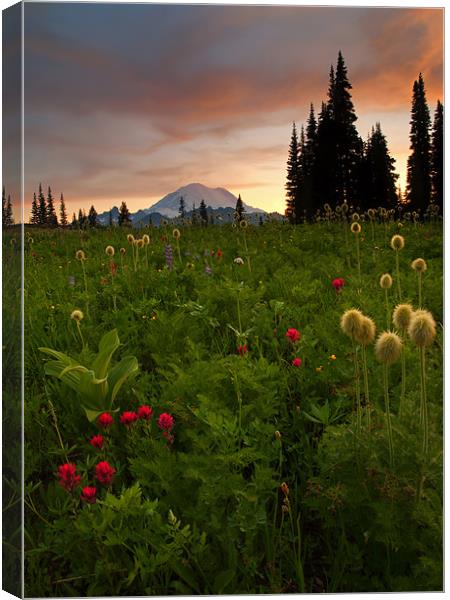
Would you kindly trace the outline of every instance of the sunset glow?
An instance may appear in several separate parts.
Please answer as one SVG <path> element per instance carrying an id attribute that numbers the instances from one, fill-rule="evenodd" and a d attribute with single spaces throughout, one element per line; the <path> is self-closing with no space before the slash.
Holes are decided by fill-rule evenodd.
<path id="1" fill-rule="evenodd" d="M 125 200 L 132 211 L 147 207 L 181 186 L 193 182 L 228 189 L 249 204 L 270 211 L 284 212 L 286 158 L 292 123 L 305 124 L 311 101 L 319 113 L 321 101 L 326 99 L 329 69 L 341 49 L 346 62 L 358 121 L 356 125 L 363 140 L 378 120 L 387 139 L 404 191 L 406 182 L 406 162 L 409 150 L 409 117 L 412 85 L 420 70 L 423 74 L 430 110 L 433 115 L 437 99 L 443 100 L 443 9 L 311 7 L 66 4 L 26 3 L 25 8 L 25 190 L 26 214 L 38 185 L 51 186 L 56 200 L 63 191 L 69 213 L 94 204 L 99 213 Z"/>

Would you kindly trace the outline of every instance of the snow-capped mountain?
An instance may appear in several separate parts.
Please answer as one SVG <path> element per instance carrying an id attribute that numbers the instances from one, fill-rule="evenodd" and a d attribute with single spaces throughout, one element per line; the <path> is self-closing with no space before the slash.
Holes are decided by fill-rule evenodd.
<path id="1" fill-rule="evenodd" d="M 141 209 L 134 213 L 131 213 L 131 218 L 133 225 L 137 226 L 146 225 L 150 220 L 150 215 L 152 215 L 151 220 L 152 224 L 158 224 L 162 218 L 175 218 L 179 216 L 180 200 L 182 196 L 185 207 L 186 215 L 192 211 L 194 206 L 198 211 L 201 201 L 204 200 L 206 207 L 213 211 L 220 209 L 235 209 L 237 197 L 224 188 L 210 188 L 199 183 L 193 183 L 182 187 L 173 192 L 169 193 L 156 203 L 147 208 Z M 118 207 L 114 207 L 110 210 L 98 215 L 99 222 L 103 225 L 109 225 L 110 219 L 117 224 L 118 212 Z M 244 203 L 243 204 L 247 214 L 256 213 L 259 215 L 266 215 L 265 211 L 261 209 L 252 207 Z"/>
<path id="2" fill-rule="evenodd" d="M 213 209 L 222 208 L 236 208 L 237 197 L 227 190 L 223 188 L 210 188 L 199 183 L 193 183 L 182 187 L 173 192 L 169 193 L 147 210 L 149 212 L 157 212 L 167 217 L 172 218 L 179 215 L 180 199 L 183 198 L 186 212 L 191 211 L 194 206 L 198 209 L 202 200 L 204 200 L 206 206 Z M 264 213 L 263 210 L 249 206 L 244 203 L 244 207 L 247 212 Z"/>

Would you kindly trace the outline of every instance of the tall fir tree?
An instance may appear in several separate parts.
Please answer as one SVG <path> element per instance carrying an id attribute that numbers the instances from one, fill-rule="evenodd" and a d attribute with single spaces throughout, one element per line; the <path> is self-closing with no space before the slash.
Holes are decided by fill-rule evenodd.
<path id="1" fill-rule="evenodd" d="M 208 225 L 208 215 L 206 205 L 204 199 L 202 199 L 200 205 L 199 209 L 199 213 L 201 221 L 204 226 Z"/>
<path id="2" fill-rule="evenodd" d="M 12 205 L 11 196 L 8 194 L 6 205 L 5 218 L 5 224 L 6 226 L 10 226 L 14 224 L 13 212 Z"/>
<path id="3" fill-rule="evenodd" d="M 179 210 L 178 210 L 180 218 L 183 220 L 186 218 L 185 202 L 183 196 L 180 197 L 179 206 Z"/>
<path id="4" fill-rule="evenodd" d="M 411 153 L 407 162 L 407 196 L 410 210 L 420 210 L 422 214 L 426 211 L 431 199 L 431 169 L 430 160 L 431 156 L 430 129 L 431 123 L 429 109 L 427 103 L 424 82 L 421 72 L 418 79 L 414 81 L 411 115 L 410 146 Z"/>
<path id="5" fill-rule="evenodd" d="M 31 212 L 30 223 L 35 225 L 39 224 L 39 210 L 36 195 L 36 193 L 33 194 L 33 199 L 31 208 Z"/>
<path id="6" fill-rule="evenodd" d="M 2 224 L 5 225 L 6 217 L 6 202 L 7 204 L 5 188 L 3 185 L 2 190 Z"/>
<path id="7" fill-rule="evenodd" d="M 388 148 L 386 139 L 381 130 L 380 123 L 376 123 L 375 129 L 373 128 L 369 139 L 366 145 L 364 160 L 366 167 L 364 174 L 361 177 L 365 184 L 365 189 L 361 196 L 361 209 L 384 207 L 388 209 L 397 207 L 398 200 L 396 187 L 396 183 L 398 176 L 395 172 L 395 159 L 391 157 Z"/>
<path id="8" fill-rule="evenodd" d="M 82 229 L 84 226 L 84 218 L 82 209 L 80 208 L 78 212 L 77 224 L 80 229 Z"/>
<path id="9" fill-rule="evenodd" d="M 293 124 L 291 138 L 288 151 L 287 170 L 286 183 L 285 187 L 286 191 L 286 209 L 285 214 L 291 223 L 296 223 L 296 206 L 297 208 L 300 189 L 300 182 L 299 143 L 295 121 Z"/>
<path id="10" fill-rule="evenodd" d="M 47 223 L 47 209 L 45 197 L 43 192 L 41 182 L 39 185 L 38 199 L 39 217 L 38 224 L 44 227 Z"/>
<path id="11" fill-rule="evenodd" d="M 444 122 L 443 107 L 442 103 L 438 100 L 434 116 L 431 147 L 431 169 L 432 191 L 432 200 L 439 208 L 440 214 L 443 214 L 444 185 L 444 178 L 443 174 L 444 164 L 443 160 L 444 146 L 444 137 L 443 128 Z"/>
<path id="12" fill-rule="evenodd" d="M 322 210 L 326 202 L 334 207 L 337 203 L 336 184 L 337 154 L 334 135 L 334 124 L 332 116 L 332 109 L 329 103 L 322 103 L 321 109 L 318 119 L 315 157 L 313 171 L 313 196 L 315 199 L 315 210 Z"/>
<path id="13" fill-rule="evenodd" d="M 239 222 L 240 223 L 244 218 L 245 209 L 240 195 L 239 193 L 238 198 L 236 203 L 235 212 L 235 221 Z"/>
<path id="14" fill-rule="evenodd" d="M 71 225 L 72 228 L 76 228 L 78 227 L 78 223 L 75 212 L 73 212 L 72 220 Z"/>
<path id="15" fill-rule="evenodd" d="M 121 204 L 119 211 L 118 222 L 119 226 L 130 226 L 131 224 L 131 217 L 129 209 L 128 209 L 125 201 L 124 200 Z"/>
<path id="16" fill-rule="evenodd" d="M 53 197 L 50 186 L 48 187 L 47 204 L 47 225 L 51 227 L 57 227 L 58 223 Z"/>
<path id="17" fill-rule="evenodd" d="M 94 228 L 98 226 L 98 222 L 97 221 L 98 214 L 93 205 L 90 208 L 88 215 L 88 223 L 90 227 Z"/>
<path id="18" fill-rule="evenodd" d="M 354 124 L 357 119 L 350 92 L 352 86 L 347 75 L 347 68 L 341 52 L 339 50 L 333 86 L 330 82 L 329 98 L 334 132 L 333 141 L 336 151 L 335 178 L 336 204 L 344 202 L 355 205 L 357 198 L 359 164 L 362 158 L 363 150 L 363 144 L 358 134 Z"/>
<path id="19" fill-rule="evenodd" d="M 66 228 L 68 225 L 68 221 L 66 208 L 63 193 L 61 193 L 60 198 L 60 223 L 61 227 Z"/>
<path id="20" fill-rule="evenodd" d="M 198 212 L 196 208 L 195 203 L 193 203 L 192 207 L 192 211 L 191 215 L 192 223 L 193 225 L 197 225 L 198 221 Z"/>
<path id="21" fill-rule="evenodd" d="M 315 116 L 313 104 L 311 104 L 306 130 L 306 140 L 301 155 L 301 187 L 302 205 L 305 216 L 307 220 L 311 220 L 315 212 L 316 199 L 314 191 L 314 173 L 316 161 L 317 147 L 317 122 Z"/>

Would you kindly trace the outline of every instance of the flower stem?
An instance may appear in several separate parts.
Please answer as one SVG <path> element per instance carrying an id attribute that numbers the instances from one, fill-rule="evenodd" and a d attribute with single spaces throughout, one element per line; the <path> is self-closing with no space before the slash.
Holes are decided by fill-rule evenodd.
<path id="1" fill-rule="evenodd" d="M 426 383 L 425 358 L 425 347 L 421 345 L 420 350 L 420 356 L 421 378 L 421 413 L 423 429 L 423 444 L 422 451 L 423 449 L 424 458 L 426 458 L 428 453 L 428 413 L 427 406 Z"/>
<path id="2" fill-rule="evenodd" d="M 418 283 L 419 301 L 419 308 L 422 308 L 422 274 L 420 271 L 418 274 Z"/>
<path id="3" fill-rule="evenodd" d="M 353 349 L 354 360 L 355 374 L 355 391 L 356 395 L 357 425 L 357 429 L 358 437 L 361 433 L 361 410 L 360 387 L 360 379 L 358 363 L 357 352 L 357 347 L 353 338 L 352 337 Z"/>
<path id="4" fill-rule="evenodd" d="M 400 276 L 399 257 L 399 252 L 400 251 L 396 250 L 396 271 L 397 287 L 398 295 L 400 302 L 402 298 L 401 286 L 400 281 Z"/>
<path id="5" fill-rule="evenodd" d="M 386 310 L 387 326 L 388 331 L 390 327 L 390 314 L 388 296 L 388 289 L 386 288 L 384 288 L 385 294 L 385 304 Z"/>
<path id="6" fill-rule="evenodd" d="M 84 260 L 81 260 L 82 269 L 83 273 L 84 282 L 86 301 L 86 316 L 89 317 L 89 300 L 87 284 L 87 279 L 84 264 Z"/>
<path id="7" fill-rule="evenodd" d="M 401 392 L 400 399 L 398 415 L 401 417 L 403 413 L 403 408 L 405 396 L 406 386 L 406 361 L 405 352 L 403 346 L 401 353 L 401 370 L 402 374 L 401 385 Z"/>
<path id="8" fill-rule="evenodd" d="M 363 369 L 364 381 L 365 392 L 365 396 L 367 411 L 367 426 L 369 433 L 371 428 L 371 410 L 369 394 L 368 372 L 367 365 L 367 357 L 366 350 L 365 346 L 362 346 Z"/>
<path id="9" fill-rule="evenodd" d="M 393 442 L 391 420 L 389 401 L 388 380 L 388 367 L 385 363 L 383 366 L 383 375 L 384 391 L 385 401 L 386 421 L 388 436 L 389 454 L 390 466 L 392 467 L 394 463 L 394 457 Z"/>

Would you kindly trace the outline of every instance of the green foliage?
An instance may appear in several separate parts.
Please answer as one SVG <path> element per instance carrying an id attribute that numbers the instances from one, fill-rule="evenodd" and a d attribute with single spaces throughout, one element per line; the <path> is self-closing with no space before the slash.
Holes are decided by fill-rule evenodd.
<path id="1" fill-rule="evenodd" d="M 65 384 L 76 392 L 80 399 L 80 403 L 90 421 L 94 421 L 102 412 L 112 410 L 115 399 L 124 383 L 130 378 L 136 375 L 138 370 L 138 363 L 136 358 L 132 356 L 126 356 L 119 363 L 112 367 L 110 365 L 113 355 L 120 345 L 119 338 L 115 329 L 103 336 L 99 344 L 99 352 L 92 360 L 90 368 L 83 365 L 63 353 L 47 348 L 38 348 L 41 352 L 53 356 L 56 360 L 48 361 L 45 365 L 45 373 L 59 379 Z"/>
<path id="2" fill-rule="evenodd" d="M 398 413 L 401 384 L 401 364 L 390 367 L 389 378 L 395 463 L 389 466 L 381 370 L 371 346 L 367 349 L 372 425 L 357 436 L 352 346 L 339 327 L 343 311 L 354 306 L 373 318 L 379 331 L 386 327 L 385 297 L 378 283 L 381 273 L 394 271 L 395 257 L 389 245 L 390 235 L 401 230 L 395 221 L 374 222 L 373 233 L 363 221 L 361 238 L 361 286 L 358 281 L 356 259 L 342 222 L 334 217 L 313 225 L 266 224 L 256 228 L 221 227 L 181 226 L 180 254 L 171 272 L 165 265 L 164 252 L 170 229 L 146 229 L 152 242 L 139 251 L 136 269 L 132 250 L 122 229 L 88 231 L 33 231 L 34 243 L 25 248 L 26 353 L 25 476 L 27 596 L 79 596 L 441 590 L 442 586 L 442 348 L 443 339 L 442 238 L 439 223 L 402 222 L 406 244 L 400 255 L 403 300 L 418 306 L 417 278 L 409 263 L 419 256 L 429 265 L 423 277 L 423 304 L 436 318 L 438 336 L 426 354 L 430 455 L 424 460 L 419 422 L 420 382 L 417 350 L 405 339 L 407 382 L 401 419 Z M 115 412 L 113 426 L 104 432 L 85 417 L 85 411 L 137 411 L 142 404 L 153 408 L 153 418 L 123 425 Z M 58 484 L 57 468 L 65 462 L 74 462 L 82 484 L 69 493 Z M 105 459 L 117 471 L 110 486 L 98 485 L 94 467 Z M 97 486 L 97 503 L 88 504 L 80 499 L 81 486 Z M 175 423 L 168 436 L 156 423 L 163 412 L 172 415 Z M 80 353 L 80 334 L 69 316 L 75 308 L 86 313 L 79 325 L 85 343 Z M 100 450 L 89 445 L 89 439 L 102 432 L 105 446 Z M 302 338 L 294 344 L 285 335 L 291 326 L 299 330 Z M 330 282 L 337 276 L 345 279 L 343 290 L 337 294 Z M 104 251 L 108 244 L 115 247 L 114 270 Z M 397 304 L 395 281 L 388 298 L 392 309 Z M 87 256 L 83 265 L 73 257 L 80 247 Z M 114 363 L 121 338 L 123 357 Z M 291 365 L 295 357 L 301 358 L 301 367 Z M 239 354 L 238 347 L 245 344 L 248 352 Z"/>

